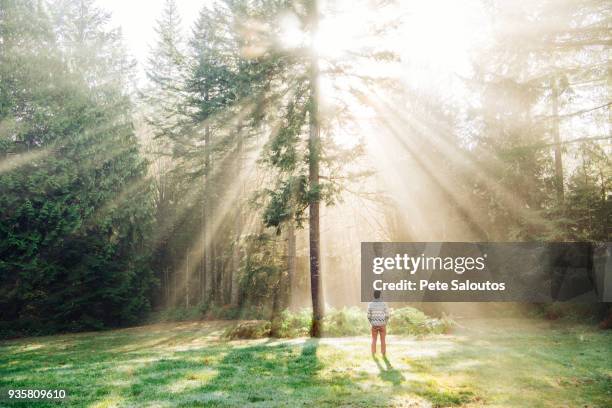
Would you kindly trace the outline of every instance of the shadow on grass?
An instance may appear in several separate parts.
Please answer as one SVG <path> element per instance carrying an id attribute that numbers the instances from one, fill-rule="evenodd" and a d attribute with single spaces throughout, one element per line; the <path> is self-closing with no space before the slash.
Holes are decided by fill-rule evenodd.
<path id="1" fill-rule="evenodd" d="M 134 344 L 125 348 L 139 352 L 118 353 L 117 345 L 126 346 L 124 337 L 117 338 L 112 342 L 89 339 L 67 345 L 66 349 L 50 347 L 44 352 L 55 351 L 59 353 L 36 355 L 26 351 L 28 365 L 43 363 L 50 371 L 36 371 L 20 366 L 6 385 L 40 388 L 40 384 L 69 390 L 71 406 L 139 406 L 152 405 L 186 407 L 262 407 L 314 405 L 328 407 L 340 406 L 363 407 L 404 406 L 420 406 L 425 398 L 435 406 L 457 405 L 458 399 L 439 388 L 436 383 L 408 380 L 388 361 L 378 362 L 381 382 L 366 370 L 349 368 L 345 352 L 326 348 L 321 356 L 319 341 L 315 339 L 283 343 L 269 342 L 254 344 L 218 342 L 171 353 L 145 352 L 138 347 L 141 342 L 147 340 L 158 347 L 165 342 L 175 340 L 175 335 L 170 333 L 156 339 L 135 337 Z M 79 351 L 68 361 L 66 353 Z M 36 403 L 45 408 L 54 404 Z M 189 342 L 193 336 L 186 336 Z M 11 406 L 29 406 L 25 404 Z"/>
<path id="2" fill-rule="evenodd" d="M 390 359 L 369 361 L 368 338 L 356 338 L 348 342 L 338 339 L 327 339 L 321 342 L 311 339 L 244 341 L 230 342 L 219 339 L 209 327 L 193 326 L 176 330 L 122 331 L 76 336 L 64 336 L 0 343 L 0 387 L 67 389 L 70 396 L 70 407 L 138 406 L 218 407 L 333 406 L 369 407 L 384 406 L 458 406 L 471 402 L 500 404 L 504 406 L 533 406 L 542 400 L 569 401 L 572 406 L 605 406 L 610 388 L 609 366 L 611 333 L 580 333 L 552 331 L 506 333 L 481 333 L 477 336 L 454 338 L 451 347 L 440 348 L 436 340 L 425 340 L 417 347 L 439 351 L 431 354 L 415 352 L 415 343 L 398 344 Z M 31 403 L 6 403 L 2 401 L 0 406 L 29 407 Z M 36 402 L 38 408 L 57 406 L 57 403 Z"/>
<path id="3" fill-rule="evenodd" d="M 344 406 L 365 407 L 388 406 L 389 399 L 393 397 L 391 390 L 382 388 L 376 394 L 362 387 L 348 374 L 327 375 L 323 373 L 324 365 L 317 356 L 319 342 L 315 339 L 309 339 L 300 344 L 261 344 L 250 346 L 237 345 L 228 351 L 226 346 L 210 347 L 199 350 L 197 359 L 186 359 L 162 360 L 149 365 L 134 373 L 135 381 L 124 394 L 126 404 L 141 402 L 145 393 L 151 402 L 169 402 L 176 407 L 232 407 L 255 406 L 268 407 L 316 405 L 321 406 Z"/>
<path id="4" fill-rule="evenodd" d="M 399 386 L 405 379 L 401 372 L 393 367 L 389 361 L 386 356 L 383 357 L 384 367 L 380 362 L 376 355 L 373 354 L 372 357 L 377 366 L 379 370 L 379 376 L 383 381 L 392 383 L 395 386 Z"/>

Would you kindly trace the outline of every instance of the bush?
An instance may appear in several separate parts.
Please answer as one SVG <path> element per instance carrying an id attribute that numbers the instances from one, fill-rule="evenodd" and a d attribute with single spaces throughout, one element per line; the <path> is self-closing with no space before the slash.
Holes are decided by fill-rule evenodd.
<path id="1" fill-rule="evenodd" d="M 439 319 L 429 317 L 419 310 L 411 307 L 406 307 L 392 310 L 388 326 L 389 334 L 418 335 L 447 333 L 454 325 L 453 321 L 445 316 Z M 365 311 L 357 307 L 339 309 L 329 309 L 323 320 L 323 335 L 334 337 L 365 335 L 369 334 L 370 326 Z M 311 309 L 303 309 L 299 312 L 295 313 L 284 311 L 281 316 L 280 326 L 278 332 L 278 337 L 300 337 L 308 335 L 311 322 Z"/>
<path id="2" fill-rule="evenodd" d="M 175 308 L 162 311 L 151 320 L 158 322 L 181 321 L 203 319 L 249 319 L 234 326 L 225 333 L 226 337 L 232 339 L 255 339 L 269 336 L 271 331 L 271 323 L 262 316 L 262 311 L 257 309 L 240 311 L 236 309 L 225 307 L 205 307 L 201 306 L 192 308 Z M 417 335 L 446 333 L 454 326 L 454 322 L 449 318 L 445 316 L 441 318 L 431 318 L 421 311 L 410 306 L 392 310 L 388 328 L 388 334 L 411 335 Z M 333 337 L 367 335 L 370 329 L 365 310 L 355 307 L 345 308 L 339 309 L 329 309 L 323 319 L 323 335 Z M 296 312 L 286 310 L 281 313 L 275 335 L 281 338 L 292 338 L 308 336 L 310 330 L 312 310 L 306 308 Z"/>
<path id="3" fill-rule="evenodd" d="M 253 320 L 238 323 L 238 324 L 230 328 L 225 332 L 223 337 L 230 339 L 257 339 L 267 337 L 270 335 L 270 330 L 271 326 L 269 321 L 261 320 Z"/>
<path id="4" fill-rule="evenodd" d="M 345 336 L 353 336 L 366 334 L 370 331 L 370 326 L 365 311 L 356 307 L 346 308 L 346 307 L 339 310 L 335 309 L 329 310 L 323 321 L 323 333 L 328 336 L 336 337 Z"/>
<path id="5" fill-rule="evenodd" d="M 411 307 L 406 307 L 393 310 L 388 325 L 389 334 L 419 335 L 428 334 L 435 334 L 446 333 L 454 326 L 454 322 L 449 318 L 444 316 L 440 319 L 429 317 L 419 310 Z"/>
<path id="6" fill-rule="evenodd" d="M 279 328 L 277 333 L 278 337 L 288 337 L 290 338 L 307 336 L 309 333 L 311 322 L 311 317 L 312 311 L 306 308 L 296 313 L 286 310 L 281 313 Z"/>

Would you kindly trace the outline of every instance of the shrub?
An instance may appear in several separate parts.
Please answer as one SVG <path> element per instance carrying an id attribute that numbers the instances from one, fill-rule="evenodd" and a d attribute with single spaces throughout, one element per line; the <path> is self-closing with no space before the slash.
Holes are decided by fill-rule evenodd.
<path id="1" fill-rule="evenodd" d="M 240 310 L 226 307 L 200 307 L 167 309 L 152 317 L 151 322 L 181 321 L 203 319 L 249 319 L 241 322 L 229 329 L 225 334 L 228 339 L 255 339 L 269 336 L 271 331 L 271 323 L 265 319 L 263 310 L 251 309 Z M 453 327 L 454 323 L 451 319 L 445 316 L 441 318 L 431 318 L 421 311 L 410 306 L 392 310 L 388 328 L 388 334 L 413 335 L 435 334 L 446 333 Z M 332 337 L 367 335 L 370 327 L 366 315 L 366 311 L 357 307 L 344 308 L 340 309 L 329 309 L 323 319 L 323 334 Z M 275 336 L 283 338 L 292 338 L 309 336 L 312 310 L 305 308 L 297 312 L 283 311 L 280 316 Z"/>
<path id="2" fill-rule="evenodd" d="M 224 337 L 230 339 L 257 339 L 267 337 L 270 335 L 270 322 L 263 320 L 253 320 L 251 321 L 247 321 L 241 322 L 234 326 L 230 328 L 224 333 Z"/>
<path id="3" fill-rule="evenodd" d="M 283 311 L 281 315 L 279 328 L 277 333 L 278 337 L 290 337 L 288 338 L 308 336 L 311 322 L 311 310 L 305 308 L 298 312 L 294 313 L 288 310 Z"/>
<path id="4" fill-rule="evenodd" d="M 454 326 L 454 322 L 449 318 L 444 316 L 440 319 L 429 317 L 420 310 L 410 307 L 403 307 L 405 308 L 396 309 L 392 311 L 390 320 L 388 324 L 389 334 L 419 335 L 428 334 L 435 334 L 446 333 Z"/>
<path id="5" fill-rule="evenodd" d="M 323 321 L 323 331 L 325 335 L 334 337 L 345 336 L 351 336 L 367 334 L 369 331 L 369 323 L 367 319 L 365 311 L 356 307 L 345 308 L 339 309 L 335 309 L 329 310 Z"/>
<path id="6" fill-rule="evenodd" d="M 454 326 L 454 322 L 449 318 L 445 316 L 439 319 L 429 317 L 420 310 L 410 307 L 392 310 L 388 326 L 389 334 L 417 335 L 446 333 Z M 334 337 L 365 335 L 369 333 L 369 324 L 365 311 L 357 307 L 349 307 L 351 308 L 333 309 L 328 310 L 323 321 L 323 335 Z M 281 316 L 280 326 L 278 332 L 278 337 L 300 337 L 308 335 L 311 322 L 311 309 L 303 309 L 296 313 L 284 311 Z"/>

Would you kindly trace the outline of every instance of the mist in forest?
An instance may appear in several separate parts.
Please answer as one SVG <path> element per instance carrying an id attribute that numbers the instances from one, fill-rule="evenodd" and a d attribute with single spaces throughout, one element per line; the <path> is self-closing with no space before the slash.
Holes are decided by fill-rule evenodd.
<path id="1" fill-rule="evenodd" d="M 149 312 L 183 307 L 216 318 L 266 318 L 285 309 L 313 308 L 313 322 L 321 320 L 325 309 L 360 305 L 360 242 L 370 241 L 611 241 L 612 232 L 612 129 L 610 123 L 610 56 L 612 12 L 609 2 L 597 0 L 343 1 L 163 1 L 132 21 L 134 2 L 79 0 L 9 0 L 0 5 L 0 319 L 5 326 L 19 321 L 20 331 L 42 326 L 47 331 L 98 328 L 138 322 Z"/>

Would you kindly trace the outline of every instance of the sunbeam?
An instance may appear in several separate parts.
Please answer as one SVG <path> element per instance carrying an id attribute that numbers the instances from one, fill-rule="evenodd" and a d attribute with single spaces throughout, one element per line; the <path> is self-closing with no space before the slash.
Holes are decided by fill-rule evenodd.
<path id="1" fill-rule="evenodd" d="M 15 170 L 24 165 L 36 163 L 37 161 L 44 160 L 44 158 L 53 153 L 53 148 L 38 148 L 23 153 L 11 154 L 9 153 L 7 158 L 0 161 L 0 173 L 10 172 Z"/>
<path id="2" fill-rule="evenodd" d="M 5 0 L 0 7 L 0 401 L 68 400 L 75 405 L 184 406 L 203 405 L 236 406 L 542 406 L 604 406 L 609 382 L 603 330 L 612 326 L 607 268 L 612 251 L 612 137 L 609 58 L 611 10 L 606 0 L 255 0 L 151 0 L 145 3 L 116 0 Z M 30 342 L 13 337 L 53 335 Z"/>

